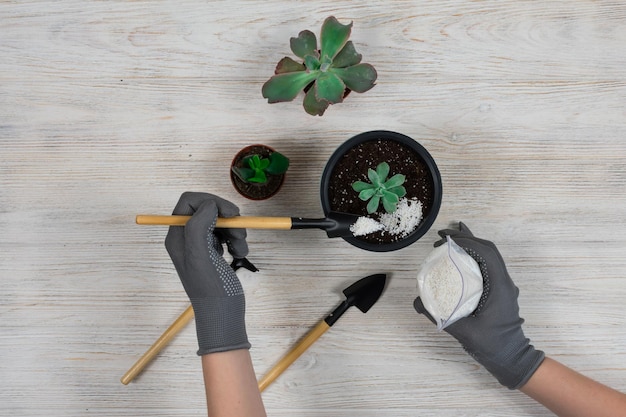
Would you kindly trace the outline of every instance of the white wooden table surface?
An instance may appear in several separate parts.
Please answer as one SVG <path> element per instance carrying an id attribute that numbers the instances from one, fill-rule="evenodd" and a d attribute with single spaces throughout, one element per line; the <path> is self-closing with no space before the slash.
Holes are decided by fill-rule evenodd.
<path id="1" fill-rule="evenodd" d="M 519 288 L 526 335 L 550 356 L 621 391 L 626 389 L 626 3 L 619 1 L 274 1 L 75 1 L 0 2 L 0 415 L 15 416 L 205 415 L 205 401 L 193 325 L 188 326 L 134 382 L 124 387 L 118 379 L 189 303 L 163 245 L 166 228 L 135 226 L 135 213 L 169 213 L 183 190 L 209 191 L 233 200 L 246 215 L 320 216 L 319 181 L 326 160 L 339 144 L 362 131 L 388 128 L 414 137 L 432 153 L 443 175 L 444 197 L 439 217 L 428 235 L 407 249 L 384 254 L 363 251 L 316 231 L 281 232 L 249 231 L 250 258 L 262 271 L 239 273 L 248 297 L 247 323 L 256 371 L 260 375 L 342 299 L 341 289 L 362 276 L 378 272 L 391 274 L 387 291 L 367 315 L 351 310 L 262 395 L 270 416 L 546 416 L 550 414 L 518 392 L 503 389 L 450 338 L 414 312 L 415 274 L 436 239 L 436 230 L 462 219 L 480 236 L 496 241 Z M 290 53 L 287 39 L 305 28 L 316 32 L 329 14 L 354 23 L 352 39 L 365 60 L 379 70 L 378 86 L 363 95 L 354 94 L 319 118 L 305 114 L 299 102 L 268 105 L 259 91 L 280 58 Z M 283 191 L 268 201 L 255 204 L 236 195 L 228 179 L 229 160 L 241 146 L 265 142 L 291 157 L 292 165 Z"/>

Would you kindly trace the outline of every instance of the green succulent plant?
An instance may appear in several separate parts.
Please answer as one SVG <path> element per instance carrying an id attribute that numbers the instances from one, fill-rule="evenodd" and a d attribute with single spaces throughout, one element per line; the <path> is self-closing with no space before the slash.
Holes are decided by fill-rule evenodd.
<path id="1" fill-rule="evenodd" d="M 268 179 L 268 175 L 279 175 L 284 173 L 287 171 L 289 164 L 289 159 L 278 152 L 272 152 L 267 159 L 257 155 L 257 154 L 245 157 L 242 162 L 243 167 L 232 166 L 233 173 L 243 181 L 249 183 L 266 183 Z"/>
<path id="2" fill-rule="evenodd" d="M 358 54 L 352 42 L 348 40 L 351 32 L 352 22 L 347 25 L 341 24 L 333 15 L 324 20 L 321 30 L 319 50 L 315 34 L 308 30 L 301 31 L 298 36 L 290 39 L 290 50 L 303 61 L 298 62 L 289 57 L 285 57 L 277 64 L 274 75 L 262 86 L 262 95 L 271 103 L 291 101 L 302 91 L 306 91 L 303 103 L 304 110 L 311 115 L 323 115 L 329 105 L 342 102 L 346 89 L 359 93 L 367 91 L 375 85 L 377 73 L 373 65 L 361 63 L 362 55 Z"/>
<path id="3" fill-rule="evenodd" d="M 396 174 L 387 180 L 390 170 L 388 163 L 382 162 L 374 169 L 368 168 L 368 177 L 371 183 L 361 181 L 357 181 L 352 184 L 353 190 L 359 193 L 359 198 L 364 201 L 369 200 L 367 207 L 367 212 L 371 214 L 377 210 L 381 201 L 386 212 L 391 213 L 395 212 L 400 198 L 406 195 L 406 189 L 402 185 L 406 178 L 404 174 Z"/>

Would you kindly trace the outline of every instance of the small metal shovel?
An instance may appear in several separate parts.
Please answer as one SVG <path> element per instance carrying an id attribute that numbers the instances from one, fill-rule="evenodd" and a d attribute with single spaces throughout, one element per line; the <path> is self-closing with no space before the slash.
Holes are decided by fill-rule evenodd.
<path id="1" fill-rule="evenodd" d="M 374 274 L 361 279 L 342 291 L 347 298 L 343 302 L 336 307 L 334 311 L 321 321 L 294 347 L 259 381 L 258 385 L 261 392 L 266 388 L 296 360 L 300 356 L 346 312 L 349 307 L 356 306 L 361 312 L 365 313 L 374 305 L 381 295 L 385 287 L 386 279 L 386 274 Z"/>
<path id="2" fill-rule="evenodd" d="M 216 228 L 223 228 L 273 229 L 285 230 L 300 229 L 311 229 L 315 228 L 324 230 L 330 238 L 337 237 L 352 237 L 354 233 L 349 229 L 358 221 L 359 216 L 346 213 L 333 212 L 329 212 L 327 218 L 318 218 L 314 219 L 295 217 L 271 217 L 239 216 L 217 219 Z M 191 216 L 175 215 L 168 216 L 163 215 L 136 215 L 136 223 L 142 225 L 151 225 L 184 226 Z"/>

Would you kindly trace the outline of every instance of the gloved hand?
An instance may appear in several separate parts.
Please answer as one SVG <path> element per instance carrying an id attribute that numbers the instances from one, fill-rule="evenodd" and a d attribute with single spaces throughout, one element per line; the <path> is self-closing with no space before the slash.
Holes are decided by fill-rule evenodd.
<path id="1" fill-rule="evenodd" d="M 445 242 L 448 235 L 471 256 L 476 260 L 480 267 L 484 281 L 484 292 L 477 308 L 471 315 L 452 324 L 444 329 L 459 341 L 463 347 L 473 358 L 487 369 L 501 384 L 511 389 L 518 389 L 527 382 L 542 362 L 544 358 L 544 353 L 534 348 L 522 330 L 523 319 L 519 316 L 518 296 L 519 290 L 512 281 L 506 269 L 505 264 L 497 248 L 492 242 L 476 238 L 465 224 L 459 223 L 460 230 L 443 230 L 438 232 L 442 239 L 434 244 L 438 247 Z M 415 300 L 414 306 L 417 312 L 425 315 L 434 323 L 418 296 Z"/>
<path id="2" fill-rule="evenodd" d="M 226 244 L 230 253 L 236 258 L 245 258 L 248 252 L 245 229 L 225 229 L 213 230 L 217 217 L 231 217 L 239 215 L 239 208 L 232 203 L 212 194 L 187 192 L 182 194 L 173 212 L 174 215 L 193 215 L 185 226 L 171 226 L 165 240 L 165 245 L 193 307 L 199 348 L 198 355 L 240 349 L 250 349 L 245 326 L 245 301 L 244 292 L 237 275 L 222 256 L 224 252 L 222 244 Z"/>

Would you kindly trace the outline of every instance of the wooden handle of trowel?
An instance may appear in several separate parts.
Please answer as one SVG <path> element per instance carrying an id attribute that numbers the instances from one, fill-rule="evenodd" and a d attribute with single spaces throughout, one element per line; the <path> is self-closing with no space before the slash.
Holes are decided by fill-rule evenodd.
<path id="1" fill-rule="evenodd" d="M 262 229 L 273 229 L 288 230 L 292 228 L 292 219 L 289 217 L 268 217 L 246 216 L 234 216 L 236 217 L 218 218 L 216 224 L 216 228 L 239 228 Z M 136 215 L 136 223 L 140 225 L 153 225 L 176 226 L 184 226 L 192 216 L 172 215 Z"/>
<path id="2" fill-rule="evenodd" d="M 330 326 L 326 322 L 322 320 L 290 351 L 259 381 L 258 385 L 261 392 L 262 392 L 297 359 L 323 334 L 328 330 Z"/>
<path id="3" fill-rule="evenodd" d="M 172 340 L 175 335 L 179 333 L 182 328 L 195 316 L 191 304 L 176 320 L 143 355 L 124 375 L 121 379 L 121 382 L 125 385 L 132 381 L 163 348 Z"/>

